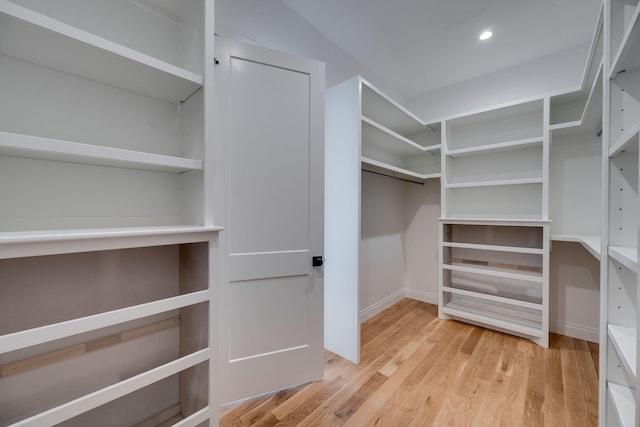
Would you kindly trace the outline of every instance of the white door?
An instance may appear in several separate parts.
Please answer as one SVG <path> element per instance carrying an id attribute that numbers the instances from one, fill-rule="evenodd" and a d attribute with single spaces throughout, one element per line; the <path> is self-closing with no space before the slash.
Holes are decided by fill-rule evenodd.
<path id="1" fill-rule="evenodd" d="M 225 227 L 221 234 L 220 321 L 220 403 L 226 403 L 323 378 L 323 267 L 312 266 L 312 257 L 323 256 L 323 176 L 324 64 L 253 46 L 240 44 L 216 38 L 216 56 L 219 62 L 215 72 L 215 125 L 216 223 Z"/>

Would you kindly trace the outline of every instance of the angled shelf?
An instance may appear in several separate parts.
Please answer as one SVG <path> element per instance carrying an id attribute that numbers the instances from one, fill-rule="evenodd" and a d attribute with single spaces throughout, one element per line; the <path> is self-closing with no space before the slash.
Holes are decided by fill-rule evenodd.
<path id="1" fill-rule="evenodd" d="M 441 267 L 447 270 L 471 273 L 502 278 L 513 279 L 537 283 L 543 283 L 543 276 L 539 273 L 523 271 L 514 274 L 512 269 L 501 268 L 497 267 L 471 267 L 461 264 L 445 264 Z"/>
<path id="2" fill-rule="evenodd" d="M 0 131 L 0 155 L 85 164 L 146 170 L 177 173 L 204 169 L 202 160 L 178 157 L 86 144 Z"/>
<path id="3" fill-rule="evenodd" d="M 621 385 L 615 383 L 609 382 L 607 387 L 609 396 L 613 407 L 615 411 L 618 422 L 621 427 L 635 427 L 635 415 L 636 411 L 635 404 L 635 393 L 631 388 Z"/>
<path id="4" fill-rule="evenodd" d="M 623 34 L 620 46 L 616 52 L 611 64 L 611 69 L 609 74 L 609 78 L 613 78 L 622 71 L 628 71 L 636 69 L 640 67 L 640 57 L 636 54 L 640 49 L 640 5 L 636 3 L 635 7 Z"/>
<path id="5" fill-rule="evenodd" d="M 505 304 L 537 310 L 542 310 L 542 305 L 537 303 L 504 297 L 490 294 L 452 287 L 443 287 L 442 291 L 451 294 L 455 294 L 474 298 L 493 302 Z"/>
<path id="6" fill-rule="evenodd" d="M 443 241 L 443 247 L 470 249 L 493 251 L 509 252 L 518 253 L 533 254 L 542 255 L 544 250 L 537 248 L 522 247 L 479 244 L 467 243 L 451 242 Z"/>
<path id="7" fill-rule="evenodd" d="M 636 373 L 637 329 L 613 324 L 608 324 L 608 336 L 620 359 L 625 369 L 634 380 L 636 377 Z"/>
<path id="8" fill-rule="evenodd" d="M 640 120 L 629 129 L 625 130 L 623 134 L 617 139 L 613 141 L 611 146 L 609 150 L 609 157 L 614 157 L 624 151 L 638 151 L 638 136 L 640 132 Z"/>
<path id="9" fill-rule="evenodd" d="M 638 265 L 637 260 L 637 247 L 617 246 L 609 246 L 609 256 L 620 263 L 633 272 L 637 272 Z"/>
<path id="10" fill-rule="evenodd" d="M 438 172 L 423 174 L 382 162 L 364 157 L 361 158 L 362 171 L 389 176 L 395 178 L 399 178 L 410 181 L 423 182 L 428 179 L 438 179 L 442 175 Z"/>
<path id="11" fill-rule="evenodd" d="M 177 104 L 185 100 L 203 85 L 203 77 L 197 74 L 157 59 L 153 57 L 69 25 L 5 0 L 0 0 L 0 53 L 46 67 Z"/>
<path id="12" fill-rule="evenodd" d="M 551 236 L 552 240 L 556 241 L 575 242 L 579 243 L 592 255 L 599 260 L 601 259 L 601 237 L 598 235 L 565 235 L 555 234 Z"/>

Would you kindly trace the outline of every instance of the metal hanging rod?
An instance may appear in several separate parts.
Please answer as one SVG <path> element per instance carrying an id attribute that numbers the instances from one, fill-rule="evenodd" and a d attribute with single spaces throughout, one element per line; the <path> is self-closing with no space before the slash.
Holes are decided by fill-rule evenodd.
<path id="1" fill-rule="evenodd" d="M 424 182 L 415 181 L 395 176 L 367 170 L 363 169 L 360 171 L 370 174 L 386 178 L 391 179 L 397 180 L 405 182 L 424 186 Z"/>

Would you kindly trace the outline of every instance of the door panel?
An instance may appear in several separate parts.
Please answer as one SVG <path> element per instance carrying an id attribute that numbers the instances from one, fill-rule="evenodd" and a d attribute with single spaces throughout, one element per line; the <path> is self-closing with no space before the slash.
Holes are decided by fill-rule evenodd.
<path id="1" fill-rule="evenodd" d="M 323 272 L 321 267 L 312 267 L 312 256 L 323 253 L 323 166 L 324 68 L 321 63 L 260 48 L 216 39 L 216 55 L 220 63 L 216 70 L 216 168 L 217 174 L 215 221 L 225 227 L 220 238 L 221 249 L 220 330 L 220 389 L 221 403 L 231 402 L 321 378 L 323 373 Z"/>

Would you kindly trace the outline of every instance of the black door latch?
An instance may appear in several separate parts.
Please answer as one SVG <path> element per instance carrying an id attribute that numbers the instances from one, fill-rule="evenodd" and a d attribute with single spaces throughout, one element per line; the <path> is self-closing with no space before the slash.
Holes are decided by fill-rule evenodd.
<path id="1" fill-rule="evenodd" d="M 315 267 L 323 266 L 324 260 L 323 256 L 313 256 L 312 259 L 312 266 Z"/>

